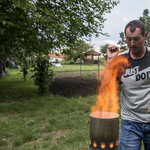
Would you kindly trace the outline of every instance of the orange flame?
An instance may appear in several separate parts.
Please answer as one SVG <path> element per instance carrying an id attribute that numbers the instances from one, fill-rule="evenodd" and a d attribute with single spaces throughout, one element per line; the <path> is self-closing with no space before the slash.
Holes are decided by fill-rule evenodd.
<path id="1" fill-rule="evenodd" d="M 119 101 L 118 94 L 118 88 L 117 81 L 118 73 L 123 72 L 124 74 L 125 70 L 125 67 L 129 66 L 128 59 L 126 57 L 122 56 L 115 56 L 111 61 L 107 62 L 107 64 L 103 72 L 101 80 L 101 84 L 99 88 L 99 96 L 98 94 L 96 104 L 91 107 L 91 112 L 96 112 L 100 111 L 105 112 L 111 112 L 118 113 L 119 108 L 118 99 Z"/>

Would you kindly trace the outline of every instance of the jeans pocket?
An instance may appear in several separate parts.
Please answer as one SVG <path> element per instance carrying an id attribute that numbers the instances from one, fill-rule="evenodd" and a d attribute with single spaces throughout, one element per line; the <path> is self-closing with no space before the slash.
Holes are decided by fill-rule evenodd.
<path id="1" fill-rule="evenodd" d="M 126 125 L 130 124 L 130 121 L 128 120 L 121 119 L 121 125 Z"/>

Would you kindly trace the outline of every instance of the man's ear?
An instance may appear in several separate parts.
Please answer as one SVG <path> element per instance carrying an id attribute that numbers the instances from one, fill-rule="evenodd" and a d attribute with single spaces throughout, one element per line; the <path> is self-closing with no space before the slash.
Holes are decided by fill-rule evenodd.
<path id="1" fill-rule="evenodd" d="M 145 32 L 145 37 L 144 35 L 145 39 L 146 40 L 148 36 L 148 32 Z"/>

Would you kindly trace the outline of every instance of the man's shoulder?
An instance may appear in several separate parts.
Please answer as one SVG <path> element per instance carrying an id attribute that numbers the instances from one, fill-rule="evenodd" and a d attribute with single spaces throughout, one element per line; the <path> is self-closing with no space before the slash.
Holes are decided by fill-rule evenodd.
<path id="1" fill-rule="evenodd" d="M 127 56 L 128 55 L 130 50 L 128 50 L 130 49 L 126 50 L 122 52 L 121 52 L 117 55 L 123 55 Z M 150 53 L 150 47 L 147 47 L 147 51 L 149 51 Z"/>
<path id="2" fill-rule="evenodd" d="M 150 51 L 150 47 L 147 47 L 147 50 Z"/>

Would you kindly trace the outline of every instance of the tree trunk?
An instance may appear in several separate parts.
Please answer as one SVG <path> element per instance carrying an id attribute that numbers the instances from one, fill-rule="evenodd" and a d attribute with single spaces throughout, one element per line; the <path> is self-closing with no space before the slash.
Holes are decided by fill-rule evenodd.
<path id="1" fill-rule="evenodd" d="M 0 61 L 0 78 L 2 78 L 3 66 L 3 64 L 1 60 Z"/>
<path id="2" fill-rule="evenodd" d="M 76 64 L 76 60 L 78 59 L 72 59 L 74 60 L 74 64 Z"/>
<path id="3" fill-rule="evenodd" d="M 6 63 L 7 62 L 3 63 L 3 70 L 6 75 Z"/>

